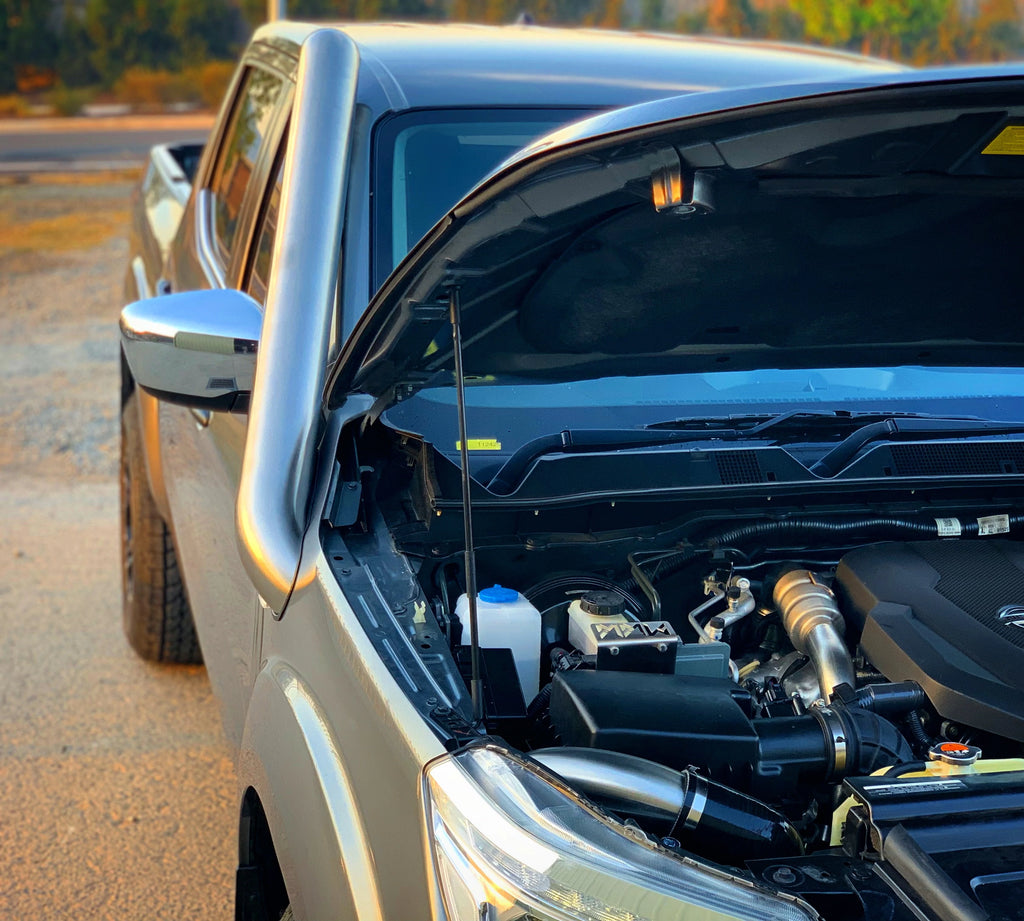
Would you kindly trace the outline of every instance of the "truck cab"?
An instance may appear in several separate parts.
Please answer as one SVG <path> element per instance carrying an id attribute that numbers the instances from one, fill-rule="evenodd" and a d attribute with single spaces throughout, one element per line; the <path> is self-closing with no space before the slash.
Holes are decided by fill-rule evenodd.
<path id="1" fill-rule="evenodd" d="M 201 397 L 181 403 L 170 386 L 136 386 L 128 361 L 122 360 L 122 524 L 126 634 L 141 656 L 162 661 L 206 662 L 230 741 L 239 753 L 241 836 L 239 918 L 278 917 L 290 901 L 297 917 L 424 918 L 427 872 L 418 835 L 400 841 L 401 819 L 419 811 L 419 777 L 424 761 L 444 751 L 400 697 L 368 664 L 374 656 L 354 619 L 327 617 L 341 595 L 321 586 L 308 529 L 310 510 L 336 500 L 321 491 L 340 481 L 334 452 L 319 449 L 351 419 L 374 416 L 372 401 L 329 413 L 323 399 L 328 376 L 372 298 L 421 237 L 456 214 L 458 201 L 522 147 L 588 115 L 674 96 L 762 84 L 859 79 L 899 68 L 849 55 L 712 39 L 513 27 L 354 24 L 331 26 L 279 23 L 259 29 L 244 54 L 206 146 L 156 148 L 136 200 L 125 302 L 206 289 L 239 290 L 250 297 L 247 316 L 220 317 L 213 298 L 203 332 L 211 351 L 222 349 L 221 327 L 249 331 L 232 337 L 238 372 L 204 378 Z M 344 734 L 347 754 L 337 761 L 323 755 Z M 303 789 L 319 795 L 316 819 L 305 812 Z M 418 662 L 409 682 L 431 682 L 429 668 Z M 224 299 L 225 311 L 238 310 L 238 299 Z M 402 886 L 387 885 L 401 866 Z M 259 349 L 255 380 L 249 359 Z M 367 794 L 376 773 L 381 787 Z M 386 809 L 395 821 L 377 822 Z"/>

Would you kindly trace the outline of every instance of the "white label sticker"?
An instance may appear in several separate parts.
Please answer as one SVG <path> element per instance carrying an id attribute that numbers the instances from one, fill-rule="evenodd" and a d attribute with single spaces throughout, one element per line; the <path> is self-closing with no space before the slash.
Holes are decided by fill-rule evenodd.
<path id="1" fill-rule="evenodd" d="M 979 536 L 1010 533 L 1009 515 L 1003 514 L 978 518 L 978 529 Z"/>
<path id="2" fill-rule="evenodd" d="M 935 520 L 939 537 L 959 537 L 962 533 L 962 527 L 958 518 L 937 518 Z"/>
<path id="3" fill-rule="evenodd" d="M 884 784 L 864 784 L 864 791 L 875 796 L 894 796 L 904 794 L 915 794 L 938 793 L 961 789 L 966 789 L 966 784 L 962 781 L 954 779 L 950 780 L 938 780 Z"/>

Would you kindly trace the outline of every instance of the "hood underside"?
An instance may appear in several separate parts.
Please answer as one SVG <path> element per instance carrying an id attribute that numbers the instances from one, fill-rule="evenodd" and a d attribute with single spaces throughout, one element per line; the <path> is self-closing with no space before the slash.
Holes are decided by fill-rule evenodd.
<path id="1" fill-rule="evenodd" d="M 483 184 L 426 237 L 382 288 L 343 354 L 330 386 L 333 406 L 354 390 L 381 395 L 451 378 L 453 358 L 447 308 L 454 293 L 460 299 L 465 373 L 502 379 L 564 381 L 608 376 L 767 368 L 902 365 L 1024 365 L 1024 319 L 1017 306 L 1024 225 L 1019 216 L 1024 187 L 1024 77 L 1004 77 L 855 89 L 642 125 L 560 146 L 544 144 Z"/>

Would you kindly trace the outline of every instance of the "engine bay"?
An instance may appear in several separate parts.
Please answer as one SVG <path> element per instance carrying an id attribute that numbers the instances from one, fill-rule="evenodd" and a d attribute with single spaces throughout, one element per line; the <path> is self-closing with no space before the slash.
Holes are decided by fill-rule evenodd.
<path id="1" fill-rule="evenodd" d="M 584 797 L 662 847 L 717 864 L 808 901 L 827 920 L 1021 918 L 1024 888 L 1024 549 L 1024 515 L 983 505 L 823 503 L 770 507 L 763 499 L 725 514 L 663 502 L 617 500 L 532 509 L 480 502 L 481 537 L 474 553 L 483 725 L 473 726 L 468 701 L 474 674 L 466 569 L 456 518 L 420 445 L 411 440 L 381 468 L 363 467 L 353 497 L 339 496 L 328 516 L 335 544 L 366 569 L 378 598 L 397 598 L 394 622 L 448 695 L 429 698 L 430 716 L 459 746 L 482 733 L 532 758 Z"/>

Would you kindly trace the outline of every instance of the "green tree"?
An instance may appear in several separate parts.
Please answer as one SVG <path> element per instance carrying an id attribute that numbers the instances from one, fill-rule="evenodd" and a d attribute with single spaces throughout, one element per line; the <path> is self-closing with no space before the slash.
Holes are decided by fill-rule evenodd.
<path id="1" fill-rule="evenodd" d="M 232 57 L 241 36 L 238 8 L 226 0 L 173 0 L 169 21 L 170 34 L 176 45 L 176 54 L 185 66 L 194 66 L 210 60 Z"/>
<path id="2" fill-rule="evenodd" d="M 100 78 L 92 64 L 93 47 L 85 25 L 84 12 L 73 0 L 65 0 L 62 11 L 62 22 L 59 34 L 59 43 L 56 58 L 56 69 L 60 81 L 67 87 L 83 87 L 94 83 Z"/>
<path id="3" fill-rule="evenodd" d="M 895 57 L 906 55 L 922 41 L 935 35 L 940 25 L 946 18 L 954 0 L 793 0 L 793 9 L 802 17 L 806 39 L 828 45 L 857 49 L 864 53 Z"/>
<path id="4" fill-rule="evenodd" d="M 970 50 L 971 57 L 977 60 L 1005 60 L 1019 56 L 1024 48 L 1024 35 L 1017 6 L 1014 0 L 982 0 L 979 6 L 977 17 L 974 23 L 974 34 Z"/>
<path id="5" fill-rule="evenodd" d="M 5 82 L 10 83 L 20 77 L 22 81 L 31 83 L 33 76 L 42 77 L 49 72 L 51 81 L 58 48 L 54 11 L 51 5 L 34 0 L 6 0 L 4 14 L 5 27 L 3 36 L 7 61 L 8 76 Z"/>
<path id="6" fill-rule="evenodd" d="M 662 0 L 641 0 L 640 5 L 640 13 L 639 24 L 641 28 L 651 30 L 657 30 L 664 27 L 664 5 Z"/>
<path id="7" fill-rule="evenodd" d="M 797 42 L 803 39 L 804 35 L 802 22 L 800 16 L 790 7 L 777 4 L 773 4 L 759 11 L 759 34 L 766 38 Z"/>
<path id="8" fill-rule="evenodd" d="M 757 34 L 757 16 L 750 0 L 712 0 L 708 8 L 708 17 L 707 22 L 709 30 L 717 34 L 738 37 L 743 37 Z"/>
<path id="9" fill-rule="evenodd" d="M 107 85 L 111 84 L 130 67 L 137 66 L 153 70 L 177 64 L 178 48 L 170 29 L 172 10 L 170 0 L 88 0 L 86 8 L 86 31 L 93 46 L 92 63 L 100 77 Z"/>
<path id="10" fill-rule="evenodd" d="M 0 93 L 8 93 L 14 90 L 16 84 L 15 80 L 14 63 L 10 47 L 10 33 L 11 29 L 9 22 L 10 4 L 9 0 L 0 0 Z"/>
<path id="11" fill-rule="evenodd" d="M 364 4 L 367 9 L 380 8 L 380 0 L 288 0 L 287 13 L 290 19 L 312 21 L 338 19 L 358 19 L 360 5 Z M 239 4 L 245 20 L 250 26 L 255 27 L 266 22 L 267 16 L 267 0 L 240 0 Z"/>

